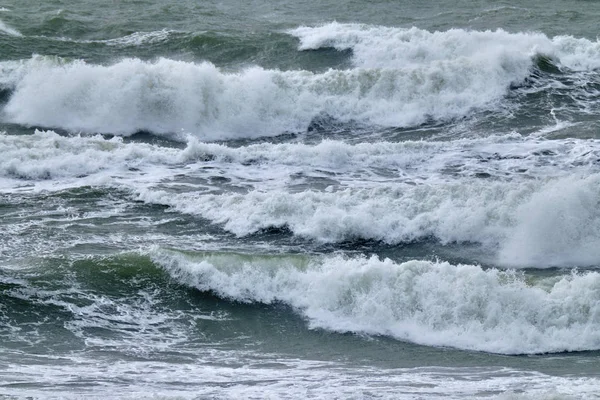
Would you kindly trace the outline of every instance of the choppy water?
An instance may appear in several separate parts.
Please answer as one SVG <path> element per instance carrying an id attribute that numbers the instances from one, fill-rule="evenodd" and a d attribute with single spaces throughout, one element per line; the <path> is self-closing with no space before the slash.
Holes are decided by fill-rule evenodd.
<path id="1" fill-rule="evenodd" d="M 456 2 L 441 5 L 436 2 L 224 2 L 162 1 L 98 2 L 53 0 L 0 2 L 0 398 L 413 398 L 592 399 L 600 397 L 600 62 L 597 28 L 600 3 L 586 1 Z"/>

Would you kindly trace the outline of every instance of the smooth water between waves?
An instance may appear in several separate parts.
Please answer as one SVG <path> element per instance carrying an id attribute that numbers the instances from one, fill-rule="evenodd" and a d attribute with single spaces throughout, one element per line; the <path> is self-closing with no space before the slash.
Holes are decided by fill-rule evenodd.
<path id="1" fill-rule="evenodd" d="M 102 17 L 87 2 L 26 2 L 0 5 L 0 397 L 241 398 L 598 398 L 600 383 L 600 139 L 598 127 L 600 49 L 595 30 L 596 5 L 586 2 L 509 5 L 471 4 L 445 5 L 347 2 L 346 6 L 300 2 L 239 4 L 147 1 L 113 4 Z"/>

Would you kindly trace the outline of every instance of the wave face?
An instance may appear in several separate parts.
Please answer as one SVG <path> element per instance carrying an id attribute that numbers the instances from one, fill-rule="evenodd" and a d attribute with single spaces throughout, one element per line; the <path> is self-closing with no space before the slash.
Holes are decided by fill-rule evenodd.
<path id="1" fill-rule="evenodd" d="M 443 346 L 505 354 L 526 354 L 600 349 L 600 274 L 595 272 L 543 279 L 528 283 L 524 276 L 513 271 L 485 270 L 473 265 L 453 265 L 443 262 L 413 261 L 397 264 L 388 259 L 331 257 L 299 266 L 281 259 L 261 261 L 258 257 L 250 260 L 235 256 L 201 258 L 163 251 L 154 254 L 153 259 L 183 284 L 235 301 L 268 303 L 282 302 L 291 306 L 307 318 L 311 327 L 335 331 L 386 335 L 424 345 Z"/>
<path id="2" fill-rule="evenodd" d="M 354 67 L 347 69 L 333 69 L 323 72 L 271 70 L 253 66 L 234 72 L 224 71 L 209 62 L 195 63 L 162 59 L 151 62 L 128 58 L 111 65 L 96 65 L 78 61 L 67 61 L 37 56 L 28 61 L 2 63 L 0 82 L 14 92 L 4 109 L 5 119 L 13 123 L 51 127 L 74 131 L 108 133 L 126 135 L 141 131 L 169 134 L 184 131 L 205 139 L 248 138 L 306 131 L 314 117 L 325 115 L 339 121 L 386 127 L 411 127 L 430 121 L 440 121 L 467 116 L 477 110 L 498 110 L 511 85 L 519 85 L 531 74 L 537 56 L 549 57 L 561 67 L 573 70 L 589 70 L 600 65 L 597 45 L 587 40 L 562 37 L 550 39 L 540 34 L 510 34 L 503 31 L 483 32 L 456 30 L 432 33 L 417 29 L 382 28 L 357 25 L 331 24 L 316 28 L 299 28 L 289 32 L 300 39 L 300 50 L 333 47 L 340 50 L 352 49 Z M 165 31 L 158 36 L 160 40 L 169 33 Z M 132 36 L 124 41 L 139 40 Z"/>

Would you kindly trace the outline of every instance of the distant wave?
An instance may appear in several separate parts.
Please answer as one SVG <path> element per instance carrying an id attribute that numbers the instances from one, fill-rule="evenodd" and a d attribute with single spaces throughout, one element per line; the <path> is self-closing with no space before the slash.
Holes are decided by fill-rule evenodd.
<path id="1" fill-rule="evenodd" d="M 431 32 L 416 28 L 396 28 L 357 24 L 330 23 L 315 27 L 300 27 L 287 32 L 300 40 L 299 50 L 309 50 L 330 47 L 340 50 L 352 49 L 354 56 L 354 61 L 356 66 L 375 68 L 399 68 L 409 66 L 435 65 L 442 62 L 459 61 L 476 66 L 480 63 L 489 63 L 496 66 L 493 70 L 501 66 L 518 70 L 519 64 L 538 55 L 545 56 L 557 61 L 561 66 L 574 70 L 590 70 L 600 68 L 600 42 L 569 36 L 558 36 L 550 38 L 541 33 L 509 33 L 500 29 L 495 31 L 475 31 L 459 29 Z M 480 73 L 485 72 L 475 69 L 471 73 Z"/>
<path id="2" fill-rule="evenodd" d="M 94 44 L 105 44 L 110 46 L 129 47 L 138 46 L 146 44 L 153 44 L 163 42 L 169 39 L 176 31 L 165 29 L 157 31 L 143 32 L 136 32 L 120 37 L 109 39 L 85 40 L 74 39 L 67 37 L 37 36 L 36 37 L 52 41 L 69 42 L 73 43 Z"/>
<path id="3" fill-rule="evenodd" d="M 23 35 L 20 32 L 13 28 L 7 25 L 1 20 L 0 21 L 0 34 L 5 34 L 11 36 L 19 37 Z M 0 9 L 0 11 L 9 11 L 6 9 Z"/>
<path id="4" fill-rule="evenodd" d="M 340 332 L 351 332 L 390 336 L 423 345 L 443 346 L 505 354 L 530 354 L 600 349 L 600 276 L 598 272 L 576 273 L 561 277 L 540 279 L 532 282 L 520 273 L 512 271 L 486 270 L 474 265 L 452 265 L 444 262 L 412 261 L 399 264 L 387 259 L 333 257 L 310 261 L 299 266 L 296 258 L 287 261 L 283 258 L 197 255 L 157 250 L 151 257 L 181 283 L 234 301 L 267 303 L 282 302 L 291 306 L 308 319 L 310 327 Z"/>

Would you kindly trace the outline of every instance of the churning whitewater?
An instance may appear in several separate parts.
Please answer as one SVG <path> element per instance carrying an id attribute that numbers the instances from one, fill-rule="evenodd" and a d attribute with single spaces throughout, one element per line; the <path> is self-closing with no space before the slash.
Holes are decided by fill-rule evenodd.
<path id="1" fill-rule="evenodd" d="M 508 354 L 518 354 L 592 350 L 600 347 L 600 274 L 594 272 L 542 279 L 528 283 L 523 275 L 514 271 L 484 270 L 476 266 L 423 261 L 413 261 L 397 264 L 388 259 L 381 260 L 376 257 L 351 259 L 335 257 L 317 261 L 307 261 L 298 266 L 298 260 L 253 258 L 217 255 L 196 257 L 157 252 L 152 258 L 184 284 L 237 301 L 270 303 L 281 301 L 299 310 L 309 319 L 311 327 L 337 331 L 387 335 L 425 345 L 446 346 Z"/>
<path id="2" fill-rule="evenodd" d="M 240 147 L 200 142 L 191 137 L 183 149 L 140 143 L 126 143 L 119 137 L 108 139 L 99 136 L 63 137 L 51 131 L 37 131 L 31 136 L 0 135 L 6 158 L 0 163 L 0 184 L 8 191 L 38 190 L 55 191 L 85 185 L 101 186 L 128 191 L 133 199 L 167 206 L 179 212 L 204 218 L 239 237 L 249 236 L 271 228 L 285 228 L 297 236 L 325 243 L 370 240 L 396 245 L 434 238 L 442 243 L 480 243 L 489 253 L 484 261 L 502 266 L 539 268 L 597 265 L 600 260 L 600 213 L 596 204 L 600 191 L 600 142 L 585 140 L 547 140 L 513 135 L 442 142 L 359 143 L 353 145 L 335 141 L 324 141 L 315 145 L 263 143 Z"/>
<path id="3" fill-rule="evenodd" d="M 0 84 L 13 93 L 4 108 L 5 119 L 13 123 L 57 128 L 78 132 L 129 135 L 143 130 L 172 136 L 183 131 L 205 140 L 248 138 L 306 131 L 313 119 L 321 115 L 345 123 L 367 124 L 383 127 L 409 127 L 432 121 L 446 121 L 480 111 L 501 111 L 511 106 L 504 99 L 512 88 L 533 86 L 540 90 L 552 82 L 528 83 L 539 59 L 566 73 L 574 75 L 600 67 L 600 50 L 597 44 L 585 39 L 566 37 L 549 38 L 541 34 L 510 34 L 503 31 L 474 32 L 459 30 L 431 33 L 417 29 L 382 28 L 357 25 L 330 24 L 316 28 L 299 28 L 288 32 L 300 38 L 300 51 L 330 47 L 340 50 L 351 49 L 353 67 L 316 72 L 303 70 L 287 71 L 250 67 L 234 72 L 223 71 L 210 62 L 192 63 L 161 58 L 155 61 L 126 59 L 110 65 L 94 65 L 81 60 L 69 60 L 53 57 L 35 56 L 29 60 L 2 62 Z"/>
<path id="4" fill-rule="evenodd" d="M 0 5 L 0 398 L 193 398 L 598 399 L 600 339 L 600 73 L 600 44 L 595 34 L 600 7 L 594 3 L 524 1 L 519 7 L 458 1 L 455 5 L 420 3 L 253 2 L 251 6 L 228 1 L 202 2 L 150 0 L 112 3 L 101 16 L 96 3 L 50 0 L 42 4 L 9 2 Z"/>

